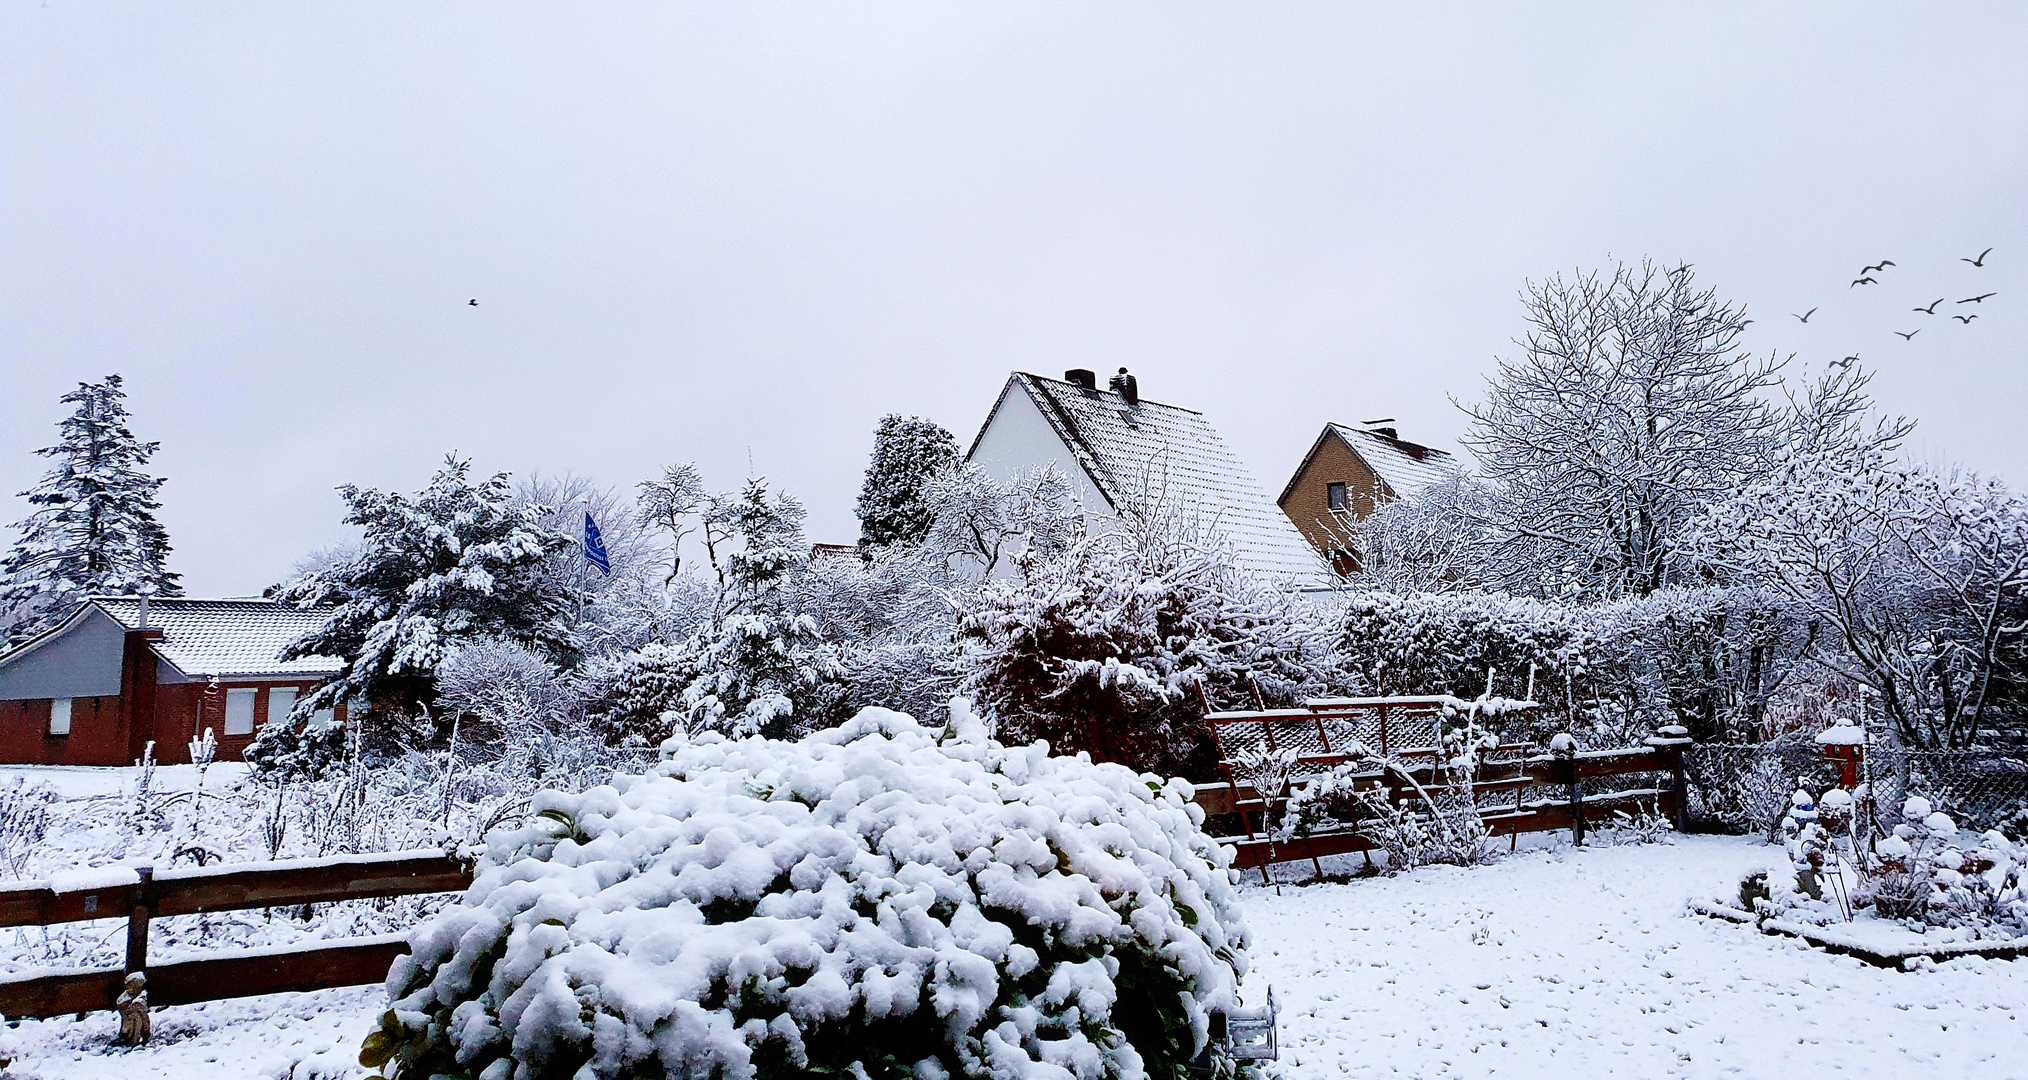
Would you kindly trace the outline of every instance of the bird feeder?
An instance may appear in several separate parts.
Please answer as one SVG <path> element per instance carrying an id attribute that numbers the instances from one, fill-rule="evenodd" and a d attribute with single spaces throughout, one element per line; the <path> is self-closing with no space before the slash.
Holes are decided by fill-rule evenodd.
<path id="1" fill-rule="evenodd" d="M 1859 770 L 1864 757 L 1866 734 L 1863 728 L 1850 718 L 1840 718 L 1835 724 L 1816 735 L 1815 742 L 1824 748 L 1825 755 L 1838 766 L 1838 787 L 1847 790 L 1855 790 L 1859 783 Z"/>

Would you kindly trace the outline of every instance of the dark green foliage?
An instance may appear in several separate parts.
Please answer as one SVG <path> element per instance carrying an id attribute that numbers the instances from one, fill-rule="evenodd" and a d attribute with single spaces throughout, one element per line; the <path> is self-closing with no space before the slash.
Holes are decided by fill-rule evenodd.
<path id="1" fill-rule="evenodd" d="M 861 524 L 861 547 L 870 548 L 919 543 L 928 533 L 934 518 L 924 499 L 924 484 L 937 473 L 956 464 L 960 455 L 952 434 L 929 419 L 889 414 L 881 419 L 875 433 L 874 448 L 856 508 Z"/>

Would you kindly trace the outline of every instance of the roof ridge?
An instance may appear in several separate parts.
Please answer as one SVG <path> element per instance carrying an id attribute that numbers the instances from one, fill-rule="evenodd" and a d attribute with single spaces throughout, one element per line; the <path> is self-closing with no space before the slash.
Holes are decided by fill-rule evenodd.
<path id="1" fill-rule="evenodd" d="M 1070 387 L 1082 391 L 1084 387 L 1063 379 L 1026 372 L 1019 371 L 1015 373 L 1025 377 L 1061 386 Z M 1142 406 L 1154 405 L 1200 416 L 1204 415 L 1202 411 L 1170 403 L 1156 401 L 1142 396 L 1137 403 Z M 1095 389 L 1091 392 L 1105 394 L 1118 394 L 1110 389 Z"/>

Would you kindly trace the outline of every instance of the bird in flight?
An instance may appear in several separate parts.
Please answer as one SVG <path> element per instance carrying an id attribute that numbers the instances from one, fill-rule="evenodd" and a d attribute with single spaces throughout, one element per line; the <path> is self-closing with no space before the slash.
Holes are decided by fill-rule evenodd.
<path id="1" fill-rule="evenodd" d="M 1877 280 L 1869 276 L 1862 276 L 1861 278 L 1851 282 L 1849 287 L 1855 286 L 1861 284 L 1872 284 L 1877 283 Z"/>
<path id="2" fill-rule="evenodd" d="M 1984 258 L 1988 255 L 1993 248 L 1989 247 L 1976 259 L 1966 258 L 1961 257 L 1960 261 L 1965 261 L 1977 267 L 1982 267 Z"/>
<path id="3" fill-rule="evenodd" d="M 1975 314 L 1970 316 L 1950 316 L 1955 319 L 1966 325 L 1967 324 L 1979 316 Z"/>
<path id="4" fill-rule="evenodd" d="M 1830 363 L 1828 366 L 1832 367 L 1843 368 L 1848 367 L 1850 363 L 1860 358 L 1855 354 Z"/>
<path id="5" fill-rule="evenodd" d="M 1817 308 L 1813 307 L 1807 312 L 1801 315 L 1794 315 L 1792 312 L 1792 317 L 1796 317 L 1801 322 L 1806 324 L 1811 316 Z"/>
<path id="6" fill-rule="evenodd" d="M 1958 301 L 1959 304 L 1966 303 L 1982 303 L 1983 300 L 1997 294 L 1996 292 L 1990 292 L 1988 293 Z"/>
<path id="7" fill-rule="evenodd" d="M 1891 261 L 1883 260 L 1878 264 L 1862 268 L 1862 275 L 1875 271 L 1883 270 L 1887 267 L 1891 267 L 1897 265 Z"/>
<path id="8" fill-rule="evenodd" d="M 479 302 L 474 298 L 469 300 L 468 301 L 468 306 L 478 306 Z"/>
<path id="9" fill-rule="evenodd" d="M 1936 306 L 1942 302 L 1946 298 L 1940 298 L 1927 307 L 1917 307 L 1912 309 L 1913 311 L 1920 312 L 1927 314 L 1934 314 Z"/>
<path id="10" fill-rule="evenodd" d="M 1895 332 L 1898 336 L 1902 336 L 1906 340 L 1912 340 L 1913 336 L 1920 332 L 1919 330 L 1905 333 L 1899 332 Z"/>

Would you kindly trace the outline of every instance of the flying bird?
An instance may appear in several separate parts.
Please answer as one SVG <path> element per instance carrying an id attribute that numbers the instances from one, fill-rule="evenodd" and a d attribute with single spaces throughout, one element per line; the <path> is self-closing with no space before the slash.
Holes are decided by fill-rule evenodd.
<path id="1" fill-rule="evenodd" d="M 1910 340 L 1919 332 L 1919 328 L 1917 331 L 1907 332 L 1908 333 L 1895 332 L 1898 336 L 1902 336 L 1906 340 Z"/>
<path id="2" fill-rule="evenodd" d="M 1988 255 L 1993 248 L 1989 247 L 1976 259 L 1966 258 L 1961 257 L 1960 261 L 1965 261 L 1977 267 L 1982 267 L 1984 258 Z"/>
<path id="3" fill-rule="evenodd" d="M 1853 355 L 1830 363 L 1829 367 L 1843 368 L 1848 367 L 1851 362 L 1858 359 L 1857 355 Z"/>
<path id="4" fill-rule="evenodd" d="M 1861 278 L 1851 282 L 1849 287 L 1855 286 L 1861 284 L 1872 284 L 1877 283 L 1877 280 L 1869 276 L 1862 276 Z"/>
<path id="5" fill-rule="evenodd" d="M 1891 267 L 1897 265 L 1891 261 L 1882 260 L 1879 264 L 1862 268 L 1862 275 L 1879 270 L 1883 270 L 1887 267 Z"/>
<path id="6" fill-rule="evenodd" d="M 1806 324 L 1811 316 L 1817 308 L 1813 307 L 1807 312 L 1801 315 L 1791 315 L 1796 318 L 1801 322 Z"/>
<path id="7" fill-rule="evenodd" d="M 479 302 L 474 298 L 469 300 L 468 301 L 468 306 L 478 306 Z"/>
<path id="8" fill-rule="evenodd" d="M 1979 316 L 1975 314 L 1970 316 L 1950 316 L 1955 319 L 1966 325 L 1970 322 Z"/>
<path id="9" fill-rule="evenodd" d="M 1935 314 L 1935 308 L 1938 304 L 1942 303 L 1945 298 L 1940 298 L 1927 307 L 1917 307 L 1911 310 L 1928 314 Z"/>
<path id="10" fill-rule="evenodd" d="M 1996 292 L 1991 292 L 1958 301 L 1959 304 L 1966 303 L 1982 303 L 1983 300 L 1997 294 Z"/>

